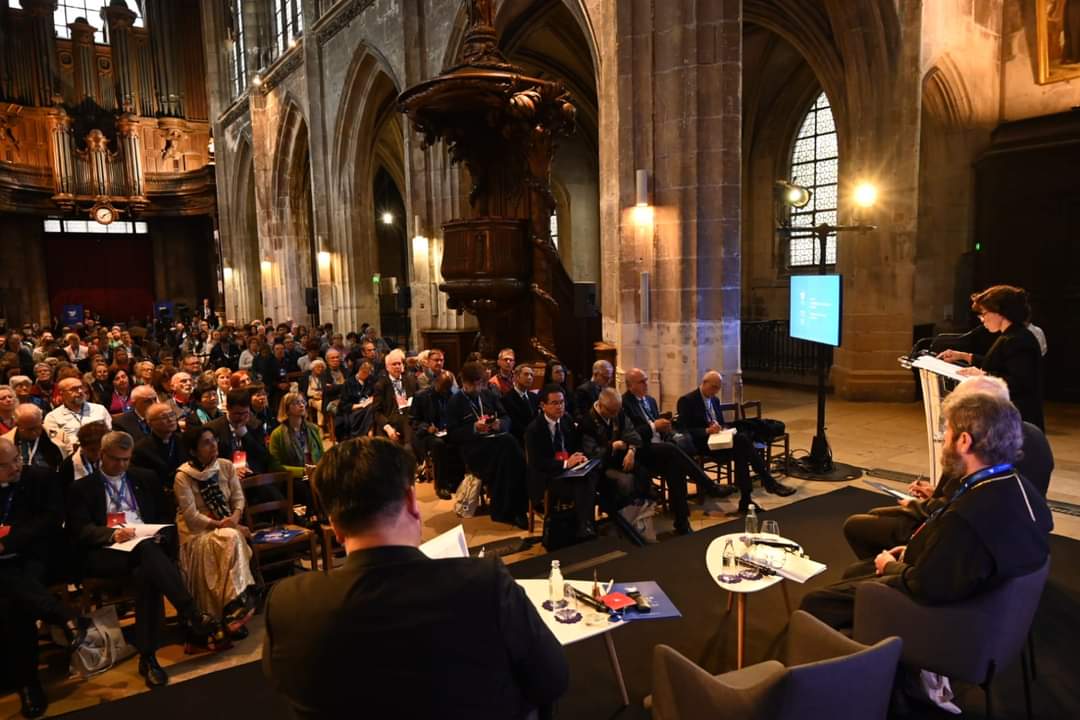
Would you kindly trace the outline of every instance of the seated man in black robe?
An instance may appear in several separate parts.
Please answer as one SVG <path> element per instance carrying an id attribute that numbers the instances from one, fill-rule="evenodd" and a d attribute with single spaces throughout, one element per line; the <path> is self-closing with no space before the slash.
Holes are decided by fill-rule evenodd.
<path id="1" fill-rule="evenodd" d="M 461 375 L 462 391 L 453 395 L 448 406 L 448 441 L 460 449 L 468 467 L 491 488 L 492 498 L 491 516 L 493 520 L 527 529 L 527 496 L 525 459 L 521 446 L 508 431 L 510 422 L 497 393 L 485 387 L 486 373 L 480 362 L 469 362 L 463 367 Z"/>
<path id="2" fill-rule="evenodd" d="M 414 450 L 419 461 L 430 458 L 434 464 L 436 493 L 440 499 L 449 499 L 463 478 L 464 468 L 460 452 L 446 441 L 449 403 L 451 396 L 451 389 L 455 381 L 452 373 L 442 371 L 434 377 L 431 385 L 415 395 L 411 410 Z"/>
<path id="3" fill-rule="evenodd" d="M 894 547 L 848 568 L 841 582 L 806 595 L 801 607 L 836 629 L 852 628 L 856 590 L 863 582 L 882 582 L 903 592 L 922 605 L 943 605 L 963 601 L 1000 585 L 1003 581 L 1039 570 L 1049 554 L 1048 536 L 1053 526 L 1051 513 L 1040 492 L 1017 472 L 1011 463 L 1020 450 L 1023 435 L 1020 414 L 1011 403 L 991 394 L 976 392 L 948 398 L 943 407 L 946 428 L 941 460 L 944 476 L 956 479 L 953 492 L 914 533 L 907 545 Z"/>
<path id="4" fill-rule="evenodd" d="M 899 500 L 896 505 L 877 508 L 849 517 L 844 523 L 844 535 L 859 560 L 870 559 L 882 551 L 907 543 L 913 532 L 936 510 L 943 506 L 955 490 L 960 479 L 943 474 L 935 488 L 924 482 L 912 483 L 908 490 L 916 500 Z M 1054 464 L 1051 449 L 1042 431 L 1031 423 L 1023 421 L 1023 440 L 1020 456 L 1013 461 L 1017 471 L 1045 496 Z M 956 397 L 973 392 L 985 392 L 1008 401 L 1009 397 L 1008 387 L 1003 379 L 987 376 L 975 376 L 962 381 L 948 397 Z"/>

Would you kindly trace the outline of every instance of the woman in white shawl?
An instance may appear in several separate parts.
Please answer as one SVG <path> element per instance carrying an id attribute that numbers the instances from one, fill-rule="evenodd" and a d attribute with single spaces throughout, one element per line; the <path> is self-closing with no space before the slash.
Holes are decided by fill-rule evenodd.
<path id="1" fill-rule="evenodd" d="M 246 541 L 251 532 L 241 524 L 245 502 L 240 482 L 233 464 L 228 460 L 218 458 L 217 439 L 212 429 L 205 426 L 192 426 L 183 434 L 189 460 L 177 470 L 174 487 L 177 504 L 177 524 L 180 541 L 180 565 L 189 590 L 200 607 L 221 620 L 231 638 L 240 639 L 247 636 L 246 624 L 254 612 L 254 580 L 250 567 L 252 553 Z"/>

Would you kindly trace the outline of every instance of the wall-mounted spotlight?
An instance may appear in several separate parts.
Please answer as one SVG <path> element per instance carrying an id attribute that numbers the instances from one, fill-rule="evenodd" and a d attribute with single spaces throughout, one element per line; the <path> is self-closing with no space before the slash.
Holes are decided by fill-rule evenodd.
<path id="1" fill-rule="evenodd" d="M 864 180 L 859 182 L 855 187 L 853 191 L 852 198 L 857 206 L 863 208 L 869 208 L 875 205 L 878 198 L 878 189 L 873 183 Z"/>
<path id="2" fill-rule="evenodd" d="M 384 211 L 381 215 L 381 220 L 384 225 L 392 225 L 395 220 L 393 213 L 388 211 Z"/>
<path id="3" fill-rule="evenodd" d="M 778 193 L 782 201 L 787 205 L 794 208 L 803 208 L 808 204 L 812 196 L 812 192 L 809 188 L 784 180 L 777 180 L 775 184 Z"/>
<path id="4" fill-rule="evenodd" d="M 272 261 L 268 259 L 265 259 L 260 262 L 260 267 L 263 273 L 269 273 L 272 269 Z"/>
<path id="5" fill-rule="evenodd" d="M 647 226 L 653 224 L 654 214 L 654 209 L 650 203 L 649 192 L 649 180 L 648 171 L 644 169 L 637 169 L 635 176 L 635 205 L 632 211 L 633 220 L 636 225 L 643 226 Z"/>

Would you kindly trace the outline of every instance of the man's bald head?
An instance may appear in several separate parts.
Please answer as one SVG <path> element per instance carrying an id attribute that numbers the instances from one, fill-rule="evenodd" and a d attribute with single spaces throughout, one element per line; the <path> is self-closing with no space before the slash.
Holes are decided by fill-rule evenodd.
<path id="1" fill-rule="evenodd" d="M 2 485 L 16 481 L 21 471 L 22 465 L 22 459 L 14 443 L 7 439 L 0 437 L 0 485 Z"/>
<path id="2" fill-rule="evenodd" d="M 166 439 L 176 431 L 177 427 L 177 416 L 171 405 L 164 403 L 154 403 L 149 408 L 146 415 L 146 419 L 153 433 L 163 440 Z"/>
<path id="3" fill-rule="evenodd" d="M 135 387 L 131 394 L 131 402 L 136 412 L 144 418 L 150 406 L 157 401 L 157 393 L 150 385 L 140 385 Z"/>
<path id="4" fill-rule="evenodd" d="M 625 373 L 625 381 L 627 390 L 636 397 L 642 398 L 648 394 L 648 382 L 647 375 L 641 368 L 633 368 Z"/>
<path id="5" fill-rule="evenodd" d="M 722 388 L 722 376 L 719 372 L 712 370 L 708 370 L 702 377 L 700 388 L 702 395 L 708 398 L 716 396 Z"/>
<path id="6" fill-rule="evenodd" d="M 15 411 L 16 433 L 16 437 L 20 440 L 32 441 L 41 435 L 43 424 L 43 411 L 38 407 L 30 403 L 25 403 L 17 406 Z"/>

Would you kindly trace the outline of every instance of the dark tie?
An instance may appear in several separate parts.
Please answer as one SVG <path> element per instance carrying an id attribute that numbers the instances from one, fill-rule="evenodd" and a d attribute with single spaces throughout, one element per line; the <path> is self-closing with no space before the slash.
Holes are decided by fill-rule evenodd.
<path id="1" fill-rule="evenodd" d="M 20 445 L 22 451 L 23 465 L 25 466 L 29 466 L 31 461 L 30 452 L 30 444 L 24 440 Z"/>
<path id="2" fill-rule="evenodd" d="M 560 425 L 561 424 L 557 422 L 554 427 L 553 442 L 554 449 L 556 453 L 564 451 L 565 447 L 563 436 Z"/>
<path id="3" fill-rule="evenodd" d="M 648 401 L 647 397 L 643 397 L 640 402 L 644 412 L 648 420 L 652 421 L 656 421 L 656 416 L 653 412 L 650 404 Z"/>
<path id="4" fill-rule="evenodd" d="M 710 423 L 718 423 L 717 417 L 710 399 L 705 399 L 706 406 L 707 416 Z"/>

